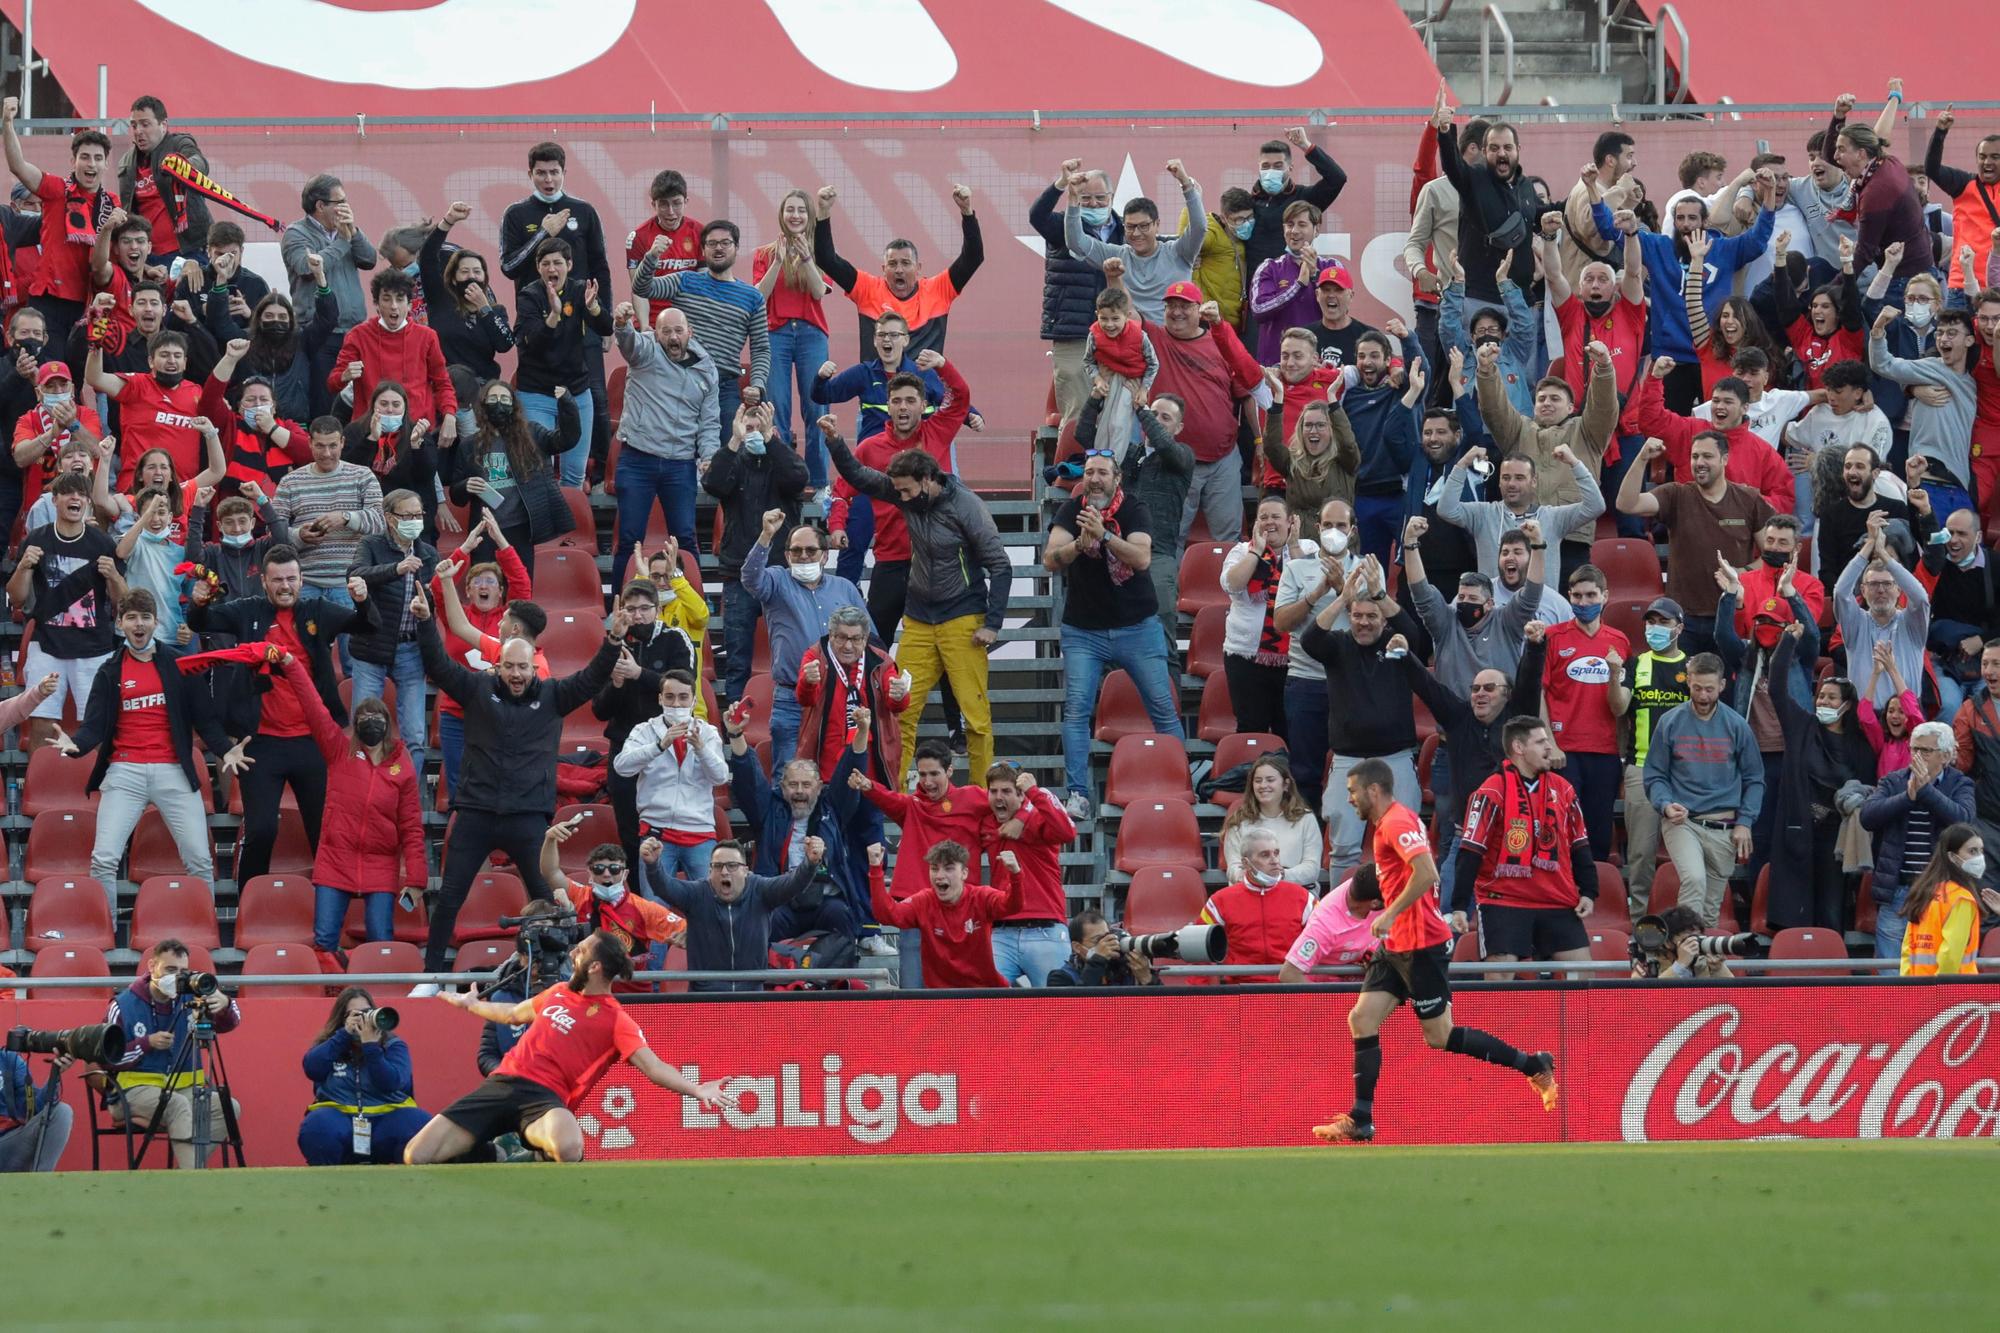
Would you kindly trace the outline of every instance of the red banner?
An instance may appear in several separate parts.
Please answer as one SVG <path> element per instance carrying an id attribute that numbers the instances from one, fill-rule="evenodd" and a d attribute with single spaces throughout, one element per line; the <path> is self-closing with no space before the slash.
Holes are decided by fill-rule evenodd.
<path id="1" fill-rule="evenodd" d="M 1247 993 L 1222 991 L 1131 996 L 1024 995 L 926 999 L 802 998 L 634 1006 L 655 1050 L 696 1078 L 731 1077 L 737 1110 L 713 1115 L 615 1066 L 580 1108 L 592 1158 L 605 1159 L 1261 1147 L 1295 1145 L 1352 1099 L 1347 992 Z M 1595 1142 L 1767 1138 L 2000 1137 L 2000 1062 L 1988 1040 L 2000 1007 L 2000 989 L 1976 982 L 1920 985 L 1467 990 L 1455 1016 L 1523 1047 L 1556 1053 L 1564 1096 L 1552 1115 L 1517 1075 L 1425 1048 L 1414 1020 L 1399 1013 L 1384 1032 L 1385 1065 L 1376 1103 L 1380 1143 Z M 329 1007 L 315 1000 L 251 1000 L 241 1029 L 223 1040 L 253 1164 L 297 1165 L 294 1136 L 309 1093 L 298 1062 Z M 404 1005 L 421 1104 L 435 1110 L 474 1085 L 478 1023 L 438 1004 Z M 14 1005 L 8 1023 L 56 1026 L 102 1018 L 97 1005 L 41 1000 Z M 64 1165 L 88 1165 L 80 1092 L 69 1082 L 80 1125 Z"/>

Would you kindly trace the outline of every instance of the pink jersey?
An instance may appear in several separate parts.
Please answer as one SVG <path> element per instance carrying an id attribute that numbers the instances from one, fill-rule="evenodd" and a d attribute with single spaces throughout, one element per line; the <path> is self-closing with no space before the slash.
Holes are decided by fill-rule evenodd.
<path id="1" fill-rule="evenodd" d="M 1323 896 L 1288 952 L 1285 961 L 1305 972 L 1317 964 L 1338 965 L 1359 962 L 1380 945 L 1371 932 L 1371 924 L 1382 914 L 1379 909 L 1363 917 L 1355 917 L 1348 904 L 1351 881 L 1347 881 Z"/>

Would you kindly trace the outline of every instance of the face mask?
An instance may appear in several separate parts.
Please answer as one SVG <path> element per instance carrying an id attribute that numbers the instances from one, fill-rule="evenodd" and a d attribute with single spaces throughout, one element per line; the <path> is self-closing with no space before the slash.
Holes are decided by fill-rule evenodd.
<path id="1" fill-rule="evenodd" d="M 1819 707 L 1815 709 L 1816 718 L 1822 725 L 1833 725 L 1841 716 L 1843 710 L 1839 708 Z"/>
<path id="2" fill-rule="evenodd" d="M 1486 608 L 1482 605 L 1462 602 L 1456 604 L 1456 613 L 1459 623 L 1464 627 L 1470 629 L 1486 614 Z"/>
<path id="3" fill-rule="evenodd" d="M 154 645 L 155 633 L 149 632 L 144 639 L 136 644 L 132 643 L 128 637 L 127 643 L 128 651 L 143 656 L 151 651 Z"/>
<path id="4" fill-rule="evenodd" d="M 266 339 L 279 340 L 287 336 L 291 331 L 290 323 L 266 323 L 259 326 L 259 334 Z"/>
<path id="5" fill-rule="evenodd" d="M 687 724 L 692 720 L 693 712 L 692 707 L 669 707 L 663 709 L 663 721 L 670 726 Z"/>
<path id="6" fill-rule="evenodd" d="M 400 429 L 404 420 L 403 414 L 383 414 L 378 419 L 378 427 L 382 434 L 390 434 Z"/>
<path id="7" fill-rule="evenodd" d="M 166 530 L 156 532 L 149 530 L 142 530 L 140 534 L 142 540 L 157 543 L 167 542 L 172 534 Z"/>
<path id="8" fill-rule="evenodd" d="M 1111 212 L 1110 207 L 1085 207 L 1080 210 L 1083 221 L 1089 226 L 1096 228 L 1101 228 L 1110 220 Z"/>
<path id="9" fill-rule="evenodd" d="M 1905 312 L 1905 318 L 1913 328 L 1920 331 L 1929 327 L 1935 316 L 1935 308 L 1930 302 L 1910 303 Z"/>
<path id="10" fill-rule="evenodd" d="M 241 533 L 239 534 L 224 534 L 221 538 L 222 545 L 232 548 L 244 548 L 252 542 L 254 533 Z"/>
<path id="11" fill-rule="evenodd" d="M 421 535 L 424 527 L 424 519 L 398 519 L 396 523 L 397 532 L 400 536 L 413 541 Z"/>
<path id="12" fill-rule="evenodd" d="M 1280 882 L 1281 875 L 1263 873 L 1253 868 L 1246 868 L 1246 877 L 1249 883 L 1264 888 L 1269 888 Z"/>
<path id="13" fill-rule="evenodd" d="M 13 343 L 14 348 L 19 351 L 25 352 L 32 357 L 37 357 L 46 344 L 43 340 L 26 338 Z"/>
<path id="14" fill-rule="evenodd" d="M 51 409 L 68 406 L 74 401 L 74 393 L 64 392 L 62 393 L 52 393 L 44 396 L 42 401 L 45 409 Z"/>
<path id="15" fill-rule="evenodd" d="M 1778 625 L 1760 624 L 1755 627 L 1753 637 L 1759 647 L 1767 649 L 1774 648 L 1782 630 Z"/>
<path id="16" fill-rule="evenodd" d="M 603 902 L 614 904 L 625 896 L 626 874 L 621 874 L 611 884 L 600 884 L 593 881 L 591 886 L 594 897 Z"/>
<path id="17" fill-rule="evenodd" d="M 245 429 L 254 432 L 256 431 L 258 413 L 253 409 L 245 409 L 241 414 L 241 419 Z"/>
<path id="18" fill-rule="evenodd" d="M 812 584 L 819 580 L 823 565 L 818 561 L 791 564 L 788 568 L 793 578 L 801 584 Z"/>
<path id="19" fill-rule="evenodd" d="M 386 718 L 379 715 L 371 714 L 356 721 L 355 726 L 356 737 L 363 745 L 372 747 L 381 744 L 387 737 L 388 723 Z"/>
<path id="20" fill-rule="evenodd" d="M 184 378 L 183 374 L 179 372 L 155 372 L 153 376 L 161 388 L 170 390 L 178 386 Z"/>
<path id="21" fill-rule="evenodd" d="M 565 192 L 560 188 L 545 193 L 537 187 L 533 192 L 536 199 L 546 204 L 553 204 L 563 198 Z"/>
<path id="22" fill-rule="evenodd" d="M 1597 301 L 1585 300 L 1583 304 L 1587 314 L 1593 319 L 1601 319 L 1610 311 L 1612 303 L 1608 300 Z"/>
<path id="23" fill-rule="evenodd" d="M 1655 652 L 1664 652 L 1671 647 L 1673 640 L 1673 629 L 1665 626 L 1646 626 L 1645 635 L 1649 649 Z"/>
<path id="24" fill-rule="evenodd" d="M 1342 555 L 1348 547 L 1348 534 L 1343 530 L 1336 528 L 1328 528 L 1322 530 L 1319 536 L 1320 547 L 1324 552 L 1337 556 Z"/>
<path id="25" fill-rule="evenodd" d="M 1236 239 L 1247 241 L 1253 233 L 1255 223 L 1254 218 L 1240 223 L 1235 226 L 1231 230 Z"/>
<path id="26" fill-rule="evenodd" d="M 1969 879 L 1978 880 L 1983 877 L 1986 866 L 1986 859 L 1982 853 L 1968 858 L 1959 864 Z"/>
<path id="27" fill-rule="evenodd" d="M 1573 617 L 1580 623 L 1589 624 L 1596 622 L 1601 616 L 1604 608 L 1602 603 L 1596 604 L 1572 604 Z"/>
<path id="28" fill-rule="evenodd" d="M 1769 551 L 1765 551 L 1760 554 L 1764 565 L 1773 569 L 1781 569 L 1789 563 L 1791 558 L 1788 554 Z"/>
<path id="29" fill-rule="evenodd" d="M 513 420 L 515 413 L 515 406 L 511 400 L 504 399 L 490 401 L 487 405 L 487 413 L 489 417 L 495 424 L 504 426 Z"/>
<path id="30" fill-rule="evenodd" d="M 413 261 L 403 266 L 401 271 L 407 276 L 415 279 L 419 276 L 419 261 Z"/>
<path id="31" fill-rule="evenodd" d="M 1260 171 L 1258 177 L 1259 187 L 1267 194 L 1278 194 L 1284 189 L 1285 181 L 1285 174 L 1283 170 L 1273 169 Z"/>
<path id="32" fill-rule="evenodd" d="M 745 435 L 742 445 L 743 452 L 751 456 L 763 456 L 768 452 L 765 437 L 759 432 L 750 432 Z"/>

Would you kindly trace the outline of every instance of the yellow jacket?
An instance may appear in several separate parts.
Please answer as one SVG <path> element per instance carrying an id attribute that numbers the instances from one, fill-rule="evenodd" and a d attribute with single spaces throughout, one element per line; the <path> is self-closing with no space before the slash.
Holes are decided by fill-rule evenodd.
<path id="1" fill-rule="evenodd" d="M 1207 218 L 1203 240 L 1192 276 L 1206 298 L 1217 302 L 1223 319 L 1241 333 L 1245 331 L 1246 304 L 1245 295 L 1249 285 L 1244 244 L 1233 236 L 1216 215 L 1210 214 Z M 1187 210 L 1182 208 L 1177 234 L 1184 233 L 1189 225 Z"/>
<path id="2" fill-rule="evenodd" d="M 681 570 L 675 569 L 671 575 L 670 598 L 663 601 L 659 618 L 662 625 L 683 630 L 695 647 L 693 669 L 699 682 L 702 674 L 705 645 L 705 632 L 710 616 L 710 610 L 703 594 L 692 585 Z M 705 693 L 697 690 L 694 708 L 695 716 L 707 721 Z"/>

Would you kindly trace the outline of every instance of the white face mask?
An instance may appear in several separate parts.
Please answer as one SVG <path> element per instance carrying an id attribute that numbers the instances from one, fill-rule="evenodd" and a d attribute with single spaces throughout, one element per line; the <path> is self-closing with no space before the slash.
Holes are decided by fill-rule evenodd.
<path id="1" fill-rule="evenodd" d="M 1337 556 L 1343 555 L 1347 548 L 1349 539 L 1346 532 L 1337 528 L 1327 528 L 1322 530 L 1319 536 L 1319 543 L 1324 552 Z"/>
<path id="2" fill-rule="evenodd" d="M 600 884 L 593 881 L 592 886 L 593 895 L 600 901 L 614 905 L 626 895 L 626 876 L 622 874 L 611 884 Z"/>
<path id="3" fill-rule="evenodd" d="M 820 561 L 793 563 L 788 566 L 791 576 L 801 584 L 814 584 L 820 579 L 823 566 Z"/>
<path id="4" fill-rule="evenodd" d="M 564 197 L 565 191 L 560 188 L 547 192 L 537 189 L 532 190 L 536 198 L 546 204 L 553 204 Z"/>
<path id="5" fill-rule="evenodd" d="M 1278 874 L 1267 874 L 1251 867 L 1246 867 L 1246 880 L 1257 887 L 1268 888 L 1275 886 L 1280 880 L 1282 876 Z"/>
<path id="6" fill-rule="evenodd" d="M 1905 310 L 1905 318 L 1913 328 L 1920 331 L 1929 327 L 1935 316 L 1935 306 L 1929 302 L 1911 302 Z"/>
<path id="7" fill-rule="evenodd" d="M 397 519 L 396 525 L 399 535 L 413 541 L 421 535 L 424 525 L 424 519 Z"/>
<path id="8" fill-rule="evenodd" d="M 1842 710 L 1838 708 L 1818 707 L 1815 711 L 1817 719 L 1820 723 L 1830 725 L 1840 718 Z"/>
<path id="9" fill-rule="evenodd" d="M 1968 858 L 1960 863 L 1962 870 L 1971 880 L 1979 880 L 1983 877 L 1986 866 L 1986 859 L 1983 853 Z"/>
<path id="10" fill-rule="evenodd" d="M 692 721 L 693 711 L 691 707 L 668 707 L 663 710 L 663 719 L 668 726 L 684 725 Z"/>

